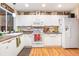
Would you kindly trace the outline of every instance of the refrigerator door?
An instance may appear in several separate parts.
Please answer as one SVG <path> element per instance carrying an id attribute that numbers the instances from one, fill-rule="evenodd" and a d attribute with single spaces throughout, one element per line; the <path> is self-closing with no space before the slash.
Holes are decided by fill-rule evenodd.
<path id="1" fill-rule="evenodd" d="M 65 20 L 65 41 L 64 45 L 65 43 L 65 48 L 70 48 L 71 46 L 71 24 L 70 20 Z"/>
<path id="2" fill-rule="evenodd" d="M 77 23 L 76 19 L 72 18 L 67 18 L 69 19 L 65 19 L 65 30 L 64 35 L 65 33 L 65 38 L 61 40 L 64 40 L 64 44 L 63 47 L 66 48 L 78 48 L 79 46 L 78 42 L 79 42 L 78 38 L 79 40 L 79 36 L 78 33 L 79 35 L 78 30 L 79 32 L 78 28 L 79 30 L 78 25 L 78 21 Z"/>
<path id="3" fill-rule="evenodd" d="M 78 34 L 79 30 L 78 23 L 76 19 L 71 19 L 71 34 L 70 32 L 71 36 L 71 39 L 70 37 L 71 42 L 70 40 L 71 46 L 69 47 L 74 48 L 78 48 L 79 46 L 79 32 Z"/>

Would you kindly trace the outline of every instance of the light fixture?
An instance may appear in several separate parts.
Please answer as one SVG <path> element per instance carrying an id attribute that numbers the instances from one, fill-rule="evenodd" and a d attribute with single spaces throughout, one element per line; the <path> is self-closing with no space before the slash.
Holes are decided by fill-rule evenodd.
<path id="1" fill-rule="evenodd" d="M 46 7 L 46 4 L 42 4 L 42 7 Z"/>
<path id="2" fill-rule="evenodd" d="M 29 7 L 29 4 L 25 4 L 25 7 Z"/>
<path id="3" fill-rule="evenodd" d="M 60 4 L 58 4 L 58 8 L 61 8 L 63 6 Z"/>

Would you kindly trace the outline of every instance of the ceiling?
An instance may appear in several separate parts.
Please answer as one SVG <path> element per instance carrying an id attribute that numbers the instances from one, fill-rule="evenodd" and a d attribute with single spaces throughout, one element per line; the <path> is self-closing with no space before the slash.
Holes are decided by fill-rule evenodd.
<path id="1" fill-rule="evenodd" d="M 13 7 L 18 11 L 68 11 L 73 10 L 74 7 L 78 5 L 78 3 L 45 3 L 46 5 L 46 7 L 42 7 L 41 4 L 43 3 L 28 3 L 29 5 L 29 7 L 25 7 L 25 3 L 17 3 L 14 5 L 11 3 L 6 3 L 9 5 Z M 63 6 L 60 8 L 58 8 L 58 4 L 61 4 Z"/>

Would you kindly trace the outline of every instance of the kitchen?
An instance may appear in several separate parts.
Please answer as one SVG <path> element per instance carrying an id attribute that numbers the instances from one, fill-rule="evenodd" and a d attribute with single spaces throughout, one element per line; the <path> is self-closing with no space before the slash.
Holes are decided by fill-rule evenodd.
<path id="1" fill-rule="evenodd" d="M 72 48 L 71 50 L 73 50 L 73 48 L 78 48 L 79 48 L 79 38 L 78 34 L 79 35 L 78 31 L 79 27 L 78 28 L 79 22 L 78 18 L 79 12 L 79 7 L 77 3 L 72 3 L 62 4 L 64 3 L 59 4 L 55 3 L 56 4 L 52 3 L 43 4 L 39 3 L 34 4 L 36 3 L 31 4 L 33 3 L 26 4 L 22 3 L 0 3 L 0 56 L 15 56 L 19 55 L 21 56 L 23 49 L 25 49 L 24 54 L 27 54 L 28 51 L 25 50 L 30 49 L 28 55 L 28 56 L 33 54 L 34 53 L 33 49 L 43 49 L 47 48 L 51 49 L 55 48 L 58 49 L 56 48 L 64 49 L 62 48 L 67 49 Z M 70 5 L 72 5 L 72 7 L 67 7 Z M 63 7 L 64 5 L 66 8 L 66 9 Z M 39 6 L 42 5 L 42 7 Z M 54 7 L 58 6 L 57 7 L 57 8 Z M 23 7 L 25 6 L 26 8 Z M 50 54 L 52 53 L 51 51 Z M 74 51 L 73 54 L 74 56 Z M 78 50 L 79 50 L 79 49 L 76 49 Z M 78 53 L 77 55 L 79 55 Z M 22 56 L 24 56 L 23 54 Z"/>

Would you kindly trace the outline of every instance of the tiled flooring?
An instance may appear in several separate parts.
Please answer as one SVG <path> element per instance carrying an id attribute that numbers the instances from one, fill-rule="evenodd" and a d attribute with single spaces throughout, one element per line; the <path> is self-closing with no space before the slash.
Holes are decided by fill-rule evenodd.
<path id="1" fill-rule="evenodd" d="M 21 56 L 29 56 L 27 55 L 32 56 L 79 56 L 79 49 L 67 49 L 61 48 L 57 47 L 59 48 L 55 47 L 57 48 L 53 48 L 47 47 L 49 48 L 37 48 L 27 49 L 29 48 L 25 49 L 27 48 L 23 49 L 23 51 L 18 55 Z"/>

